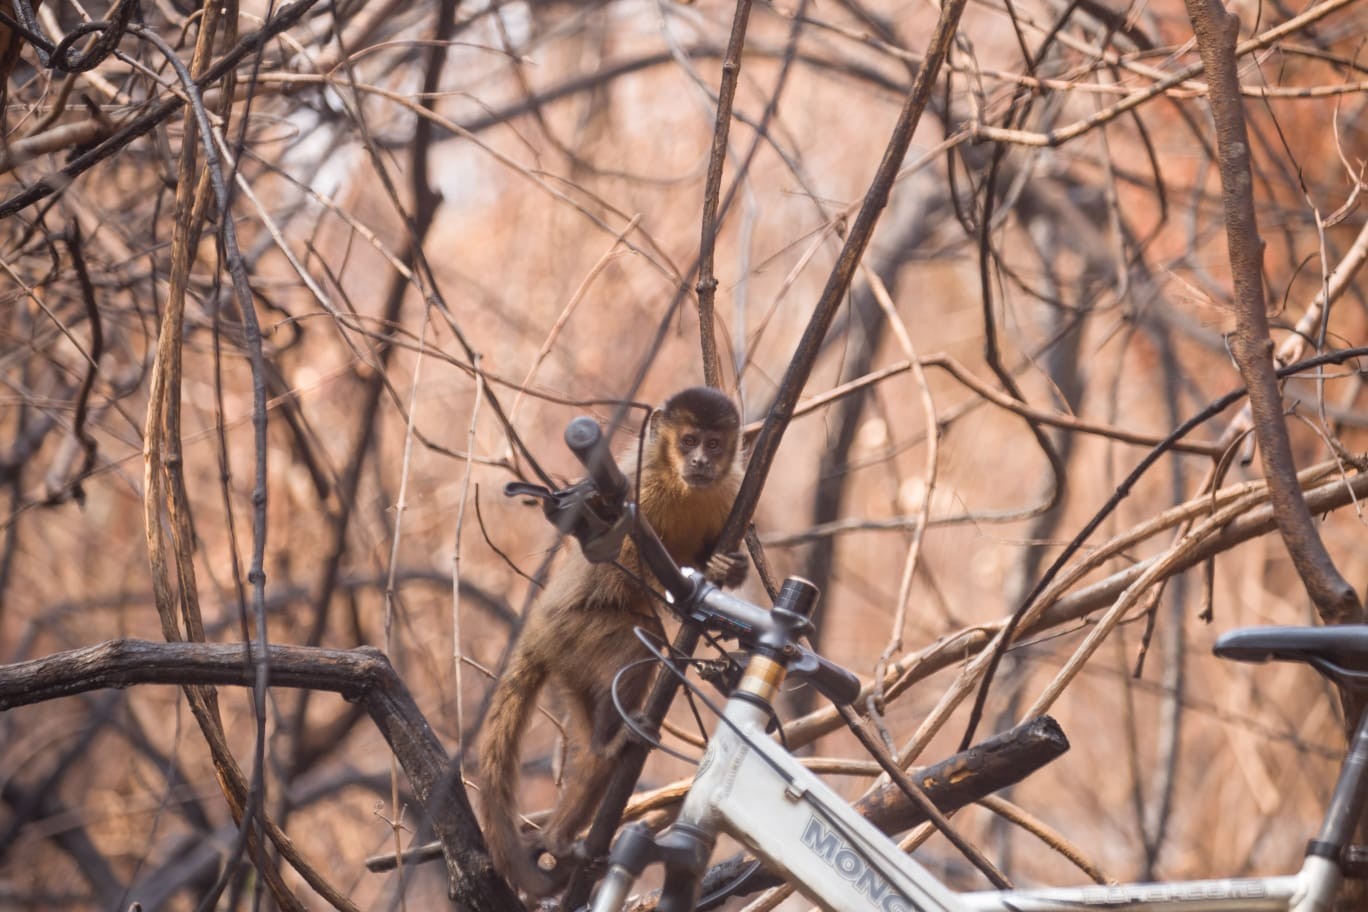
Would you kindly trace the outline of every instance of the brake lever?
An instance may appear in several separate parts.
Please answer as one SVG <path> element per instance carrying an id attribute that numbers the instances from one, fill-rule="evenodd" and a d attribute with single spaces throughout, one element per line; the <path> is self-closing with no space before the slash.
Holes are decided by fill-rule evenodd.
<path id="1" fill-rule="evenodd" d="M 508 482 L 503 489 L 507 497 L 528 496 L 540 500 L 544 515 L 563 534 L 571 535 L 579 541 L 584 556 L 592 563 L 605 563 L 617 560 L 631 524 L 628 511 L 622 511 L 612 518 L 610 506 L 603 500 L 594 482 L 585 480 L 567 488 L 553 491 L 545 486 L 522 482 Z"/>

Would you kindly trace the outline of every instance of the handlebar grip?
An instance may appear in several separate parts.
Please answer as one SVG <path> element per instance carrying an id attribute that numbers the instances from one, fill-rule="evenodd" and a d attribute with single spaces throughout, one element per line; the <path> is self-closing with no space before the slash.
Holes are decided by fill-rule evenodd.
<path id="1" fill-rule="evenodd" d="M 610 500 L 617 500 L 627 491 L 627 481 L 609 452 L 601 429 L 595 420 L 587 416 L 581 416 L 574 419 L 567 425 L 564 435 L 565 442 L 587 470 L 590 478 L 602 496 Z"/>

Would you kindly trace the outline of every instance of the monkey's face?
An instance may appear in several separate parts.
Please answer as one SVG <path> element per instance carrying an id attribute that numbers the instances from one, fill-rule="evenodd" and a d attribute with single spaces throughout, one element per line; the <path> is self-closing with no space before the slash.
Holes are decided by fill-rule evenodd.
<path id="1" fill-rule="evenodd" d="M 699 488 L 708 486 L 724 475 L 730 464 L 731 454 L 730 450 L 731 438 L 727 432 L 703 428 L 686 424 L 678 428 L 675 447 L 680 476 L 690 487 Z"/>

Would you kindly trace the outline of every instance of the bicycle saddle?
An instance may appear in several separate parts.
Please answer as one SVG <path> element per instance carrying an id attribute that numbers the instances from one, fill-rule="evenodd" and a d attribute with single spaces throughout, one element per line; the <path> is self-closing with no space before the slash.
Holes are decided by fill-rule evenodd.
<path id="1" fill-rule="evenodd" d="M 1321 627 L 1299 626 L 1269 626 L 1238 629 L 1221 635 L 1213 646 L 1213 652 L 1219 657 L 1248 662 L 1264 662 L 1270 660 L 1295 661 L 1308 663 L 1322 673 L 1350 686 L 1368 689 L 1368 625 L 1355 624 Z"/>

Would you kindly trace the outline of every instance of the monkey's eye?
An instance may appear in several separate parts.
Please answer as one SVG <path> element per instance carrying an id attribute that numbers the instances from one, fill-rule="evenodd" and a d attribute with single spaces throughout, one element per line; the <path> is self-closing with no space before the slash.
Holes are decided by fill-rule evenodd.
<path id="1" fill-rule="evenodd" d="M 712 451 L 717 451 L 721 449 L 721 441 L 717 438 L 709 438 L 706 443 L 706 448 Z"/>
<path id="2" fill-rule="evenodd" d="M 681 441 L 685 448 L 692 449 L 698 445 L 698 437 L 694 434 L 686 434 L 681 437 Z"/>

